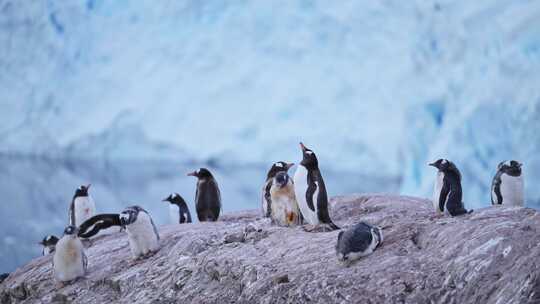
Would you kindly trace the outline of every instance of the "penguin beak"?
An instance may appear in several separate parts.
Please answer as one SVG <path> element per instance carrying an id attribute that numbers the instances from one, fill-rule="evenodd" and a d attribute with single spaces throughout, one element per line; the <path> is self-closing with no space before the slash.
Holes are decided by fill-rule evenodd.
<path id="1" fill-rule="evenodd" d="M 524 163 L 518 163 L 518 167 L 521 168 L 523 164 Z"/>
<path id="2" fill-rule="evenodd" d="M 91 187 L 91 184 L 89 184 L 86 186 L 87 190 Z"/>
<path id="3" fill-rule="evenodd" d="M 305 145 L 301 142 L 299 143 L 300 145 L 300 147 L 302 151 L 305 151 L 307 149 Z"/>
<path id="4" fill-rule="evenodd" d="M 434 163 L 428 163 L 428 166 L 431 166 L 436 167 L 436 164 Z"/>
<path id="5" fill-rule="evenodd" d="M 294 167 L 294 163 L 288 163 L 286 166 L 287 170 L 291 168 L 293 165 Z"/>
<path id="6" fill-rule="evenodd" d="M 196 177 L 197 176 L 196 171 L 192 172 L 191 172 L 186 175 L 188 176 L 192 176 Z"/>
<path id="7" fill-rule="evenodd" d="M 162 198 L 162 202 L 167 202 L 168 200 L 168 198 L 164 198 L 163 200 Z"/>

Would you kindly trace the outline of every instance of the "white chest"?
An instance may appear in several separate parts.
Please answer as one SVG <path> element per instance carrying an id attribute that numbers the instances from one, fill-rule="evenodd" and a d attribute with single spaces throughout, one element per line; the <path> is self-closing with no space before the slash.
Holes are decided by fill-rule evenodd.
<path id="1" fill-rule="evenodd" d="M 275 222 L 283 226 L 291 226 L 299 224 L 299 212 L 298 205 L 296 201 L 292 183 L 288 182 L 291 183 L 283 189 L 277 189 L 273 187 L 271 191 L 272 204 L 271 207 L 271 215 Z"/>
<path id="2" fill-rule="evenodd" d="M 512 176 L 505 174 L 501 174 L 501 182 L 500 189 L 501 195 L 503 199 L 503 205 L 518 206 L 524 206 L 524 185 L 523 181 L 522 176 L 514 177 L 516 176 Z"/>
<path id="3" fill-rule="evenodd" d="M 434 209 L 438 212 L 442 212 L 439 208 L 439 200 L 443 186 L 444 182 L 444 173 L 439 171 L 437 174 L 436 180 L 434 185 L 433 198 L 432 200 Z"/>
<path id="4" fill-rule="evenodd" d="M 310 224 L 315 225 L 319 223 L 317 212 L 318 184 L 313 196 L 313 200 L 314 210 L 310 209 L 307 203 L 306 196 L 307 191 L 308 187 L 308 179 L 307 177 L 308 173 L 307 169 L 303 165 L 299 165 L 295 173 L 294 178 L 294 183 L 296 199 L 298 203 L 299 208 L 303 216 L 305 221 Z"/>
<path id="5" fill-rule="evenodd" d="M 127 226 L 126 228 L 133 257 L 136 258 L 142 255 L 145 255 L 152 251 L 156 251 L 159 247 L 157 236 L 155 233 L 150 217 L 144 212 L 139 212 L 137 219 L 135 222 Z"/>
<path id="6" fill-rule="evenodd" d="M 64 237 L 58 241 L 53 259 L 54 265 L 54 273 L 56 278 L 61 281 L 69 281 L 84 275 L 85 272 L 83 260 L 83 248 L 82 244 L 78 238 Z"/>
<path id="7" fill-rule="evenodd" d="M 90 195 L 86 197 L 79 197 L 75 198 L 74 203 L 75 221 L 75 225 L 78 226 L 91 217 L 95 215 L 95 204 L 93 199 Z"/>
<path id="8" fill-rule="evenodd" d="M 169 204 L 169 211 L 170 223 L 173 224 L 178 224 L 179 222 L 179 215 L 180 209 L 179 211 L 179 206 L 175 204 Z"/>

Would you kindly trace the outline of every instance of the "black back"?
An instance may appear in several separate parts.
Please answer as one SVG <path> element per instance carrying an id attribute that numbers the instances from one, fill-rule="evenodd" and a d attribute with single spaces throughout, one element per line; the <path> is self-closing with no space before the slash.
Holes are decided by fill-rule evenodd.
<path id="1" fill-rule="evenodd" d="M 84 222 L 79 226 L 79 231 L 78 236 L 82 238 L 89 238 L 99 233 L 100 230 L 106 229 L 113 226 L 121 226 L 120 218 L 119 214 L 99 214 L 90 218 Z"/>
<path id="2" fill-rule="evenodd" d="M 440 159 L 431 165 L 439 169 L 444 174 L 443 181 L 443 186 L 439 198 L 439 210 L 443 213 L 445 206 L 451 216 L 455 216 L 467 213 L 467 211 L 464 206 L 462 199 L 461 173 L 454 163 L 445 159 Z"/>
<path id="3" fill-rule="evenodd" d="M 328 205 L 328 198 L 325 184 L 318 166 L 318 160 L 314 152 L 306 147 L 300 142 L 303 154 L 303 158 L 300 164 L 305 167 L 308 172 L 307 177 L 308 187 L 306 193 L 306 202 L 311 210 L 315 211 L 314 205 L 315 202 L 317 204 L 317 215 L 320 222 L 329 225 L 333 229 L 339 229 L 339 227 L 333 223 L 329 216 Z M 318 189 L 317 201 L 314 202 L 314 194 Z"/>
<path id="4" fill-rule="evenodd" d="M 198 178 L 195 200 L 197 215 L 200 222 L 209 221 L 216 221 L 218 220 L 221 208 L 221 197 L 219 188 L 217 183 L 213 176 L 208 169 L 202 168 L 196 171 L 192 174 Z"/>
<path id="5" fill-rule="evenodd" d="M 162 201 L 166 201 L 179 207 L 179 222 L 180 224 L 185 223 L 190 223 L 193 221 L 192 220 L 188 206 L 183 197 L 178 194 L 179 193 L 175 193 L 170 195 L 165 199 Z"/>
<path id="6" fill-rule="evenodd" d="M 342 231 L 338 234 L 338 238 L 336 246 L 336 252 L 338 253 L 347 254 L 351 252 L 363 252 L 368 249 L 373 240 L 372 231 L 373 227 L 365 222 L 361 222 L 346 231 Z"/>

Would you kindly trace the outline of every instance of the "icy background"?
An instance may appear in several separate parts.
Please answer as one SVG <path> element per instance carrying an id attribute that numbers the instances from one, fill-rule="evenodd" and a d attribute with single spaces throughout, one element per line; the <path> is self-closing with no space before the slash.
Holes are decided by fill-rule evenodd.
<path id="1" fill-rule="evenodd" d="M 508 158 L 524 162 L 527 206 L 540 207 L 540 1 L 399 1 L 176 1 L 40 1 L 0 0 L 0 132 L 2 216 L 10 215 L 0 226 L 5 233 L 0 248 L 0 270 L 10 270 L 24 261 L 5 263 L 12 255 L 27 257 L 17 251 L 17 236 L 48 234 L 47 226 L 60 234 L 65 210 L 78 183 L 97 181 L 98 209 L 114 210 L 130 202 L 138 202 L 166 219 L 154 201 L 172 191 L 180 192 L 191 202 L 194 182 L 183 177 L 186 169 L 209 163 L 230 178 L 220 183 L 229 200 L 224 202 L 226 210 L 257 207 L 259 187 L 269 163 L 278 160 L 299 161 L 298 141 L 302 140 L 317 152 L 332 194 L 365 191 L 383 191 L 430 197 L 435 171 L 425 163 L 443 156 L 456 162 L 463 175 L 464 199 L 469 207 L 477 208 L 489 205 L 489 188 L 497 163 Z M 32 225 L 34 212 L 41 217 Z"/>

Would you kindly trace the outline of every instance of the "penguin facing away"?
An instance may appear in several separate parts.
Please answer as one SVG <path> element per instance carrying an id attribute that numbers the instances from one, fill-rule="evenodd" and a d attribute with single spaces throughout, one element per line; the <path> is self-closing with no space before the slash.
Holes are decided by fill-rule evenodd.
<path id="1" fill-rule="evenodd" d="M 59 241 L 58 237 L 57 237 L 53 235 L 47 235 L 38 243 L 43 247 L 42 250 L 42 255 L 44 256 L 54 252 L 55 251 L 55 247 L 58 241 Z"/>
<path id="2" fill-rule="evenodd" d="M 340 231 L 338 235 L 336 247 L 336 254 L 339 261 L 348 264 L 364 256 L 371 254 L 383 241 L 382 229 L 364 222 L 360 222 L 351 228 L 345 231 Z"/>
<path id="3" fill-rule="evenodd" d="M 330 218 L 328 208 L 328 199 L 324 181 L 318 166 L 318 161 L 314 152 L 300 143 L 300 147 L 303 154 L 303 158 L 301 162 L 298 166 L 294 176 L 294 181 L 296 198 L 302 215 L 305 222 L 312 225 L 320 225 L 331 230 L 340 229 L 334 224 Z"/>
<path id="4" fill-rule="evenodd" d="M 160 238 L 156 226 L 147 211 L 138 206 L 132 206 L 126 208 L 119 216 L 121 225 L 125 227 L 128 235 L 129 243 L 132 255 L 135 260 L 156 252 L 159 248 L 159 240 Z"/>
<path id="5" fill-rule="evenodd" d="M 445 210 L 452 216 L 456 216 L 472 212 L 465 209 L 462 200 L 461 173 L 454 163 L 445 159 L 440 159 L 428 165 L 438 169 L 437 178 L 434 188 L 433 201 L 433 205 L 437 213 L 441 214 L 445 212 Z"/>
<path id="6" fill-rule="evenodd" d="M 120 216 L 119 214 L 99 214 L 90 218 L 82 223 L 79 227 L 78 237 L 87 239 L 96 235 L 101 232 L 103 234 L 104 231 L 108 231 L 110 233 L 119 232 L 121 227 Z M 117 228 L 110 228 L 112 227 L 119 227 Z"/>
<path id="7" fill-rule="evenodd" d="M 89 193 L 90 184 L 86 185 L 82 185 L 76 190 L 70 205 L 69 214 L 69 224 L 77 227 L 85 221 L 94 215 L 96 211 L 95 203 L 93 199 Z"/>
<path id="8" fill-rule="evenodd" d="M 177 193 L 173 193 L 166 198 L 161 201 L 169 202 L 169 214 L 171 223 L 175 224 L 176 223 L 182 224 L 185 223 L 191 223 L 192 221 L 189 209 L 184 199 Z"/>
<path id="9" fill-rule="evenodd" d="M 191 173 L 186 174 L 198 178 L 195 199 L 195 204 L 198 218 L 200 222 L 211 221 L 216 221 L 218 220 L 221 208 L 221 197 L 218 185 L 215 179 L 209 170 L 205 168 L 201 168 Z"/>
<path id="10" fill-rule="evenodd" d="M 86 274 L 88 263 L 87 258 L 84 252 L 84 248 L 82 243 L 78 237 L 78 228 L 74 226 L 69 226 L 64 230 L 64 235 L 57 243 L 53 258 L 53 269 L 56 280 L 62 283 L 68 282 L 84 276 Z"/>
<path id="11" fill-rule="evenodd" d="M 270 189 L 272 185 L 273 178 L 275 177 L 277 173 L 282 172 L 287 172 L 295 163 L 288 163 L 281 161 L 274 163 L 267 173 L 266 180 L 263 186 L 261 199 L 262 213 L 264 217 L 271 217 L 271 200 Z"/>
<path id="12" fill-rule="evenodd" d="M 273 222 L 281 226 L 295 226 L 301 224 L 301 215 L 295 195 L 293 182 L 286 172 L 282 171 L 276 174 L 272 181 L 270 191 L 272 204 L 271 205 L 271 217 Z"/>
<path id="13" fill-rule="evenodd" d="M 493 179 L 491 189 L 491 200 L 493 205 L 523 206 L 524 206 L 524 184 L 522 176 L 522 164 L 514 160 L 506 161 L 500 163 L 497 168 L 497 172 Z"/>

